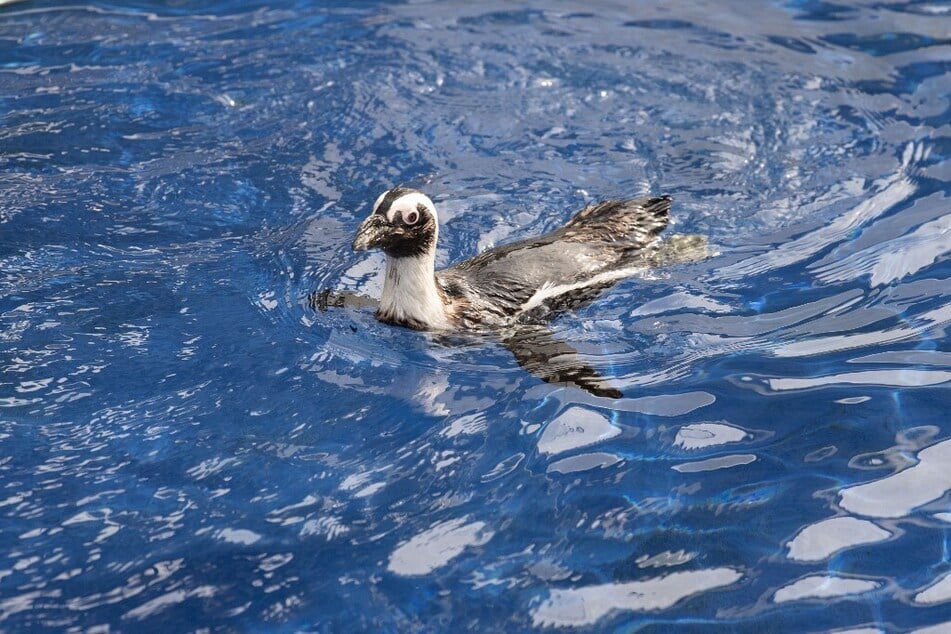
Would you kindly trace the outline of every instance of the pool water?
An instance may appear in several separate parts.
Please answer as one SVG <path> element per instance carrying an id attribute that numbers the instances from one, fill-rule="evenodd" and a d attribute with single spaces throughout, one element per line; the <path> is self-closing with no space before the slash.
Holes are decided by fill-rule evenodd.
<path id="1" fill-rule="evenodd" d="M 0 11 L 0 631 L 670 631 L 951 632 L 951 37 L 951 10 L 946 2 L 615 2 L 171 2 L 12 2 Z M 319 289 L 379 294 L 383 256 L 350 252 L 350 238 L 381 191 L 400 182 L 426 190 L 442 218 L 438 266 L 556 227 L 589 201 L 661 193 L 674 196 L 672 232 L 705 234 L 719 255 L 624 280 L 592 304 L 557 318 L 551 328 L 625 395 L 613 400 L 537 379 L 493 339 L 452 344 L 376 322 L 368 309 L 311 310 L 306 296 Z"/>

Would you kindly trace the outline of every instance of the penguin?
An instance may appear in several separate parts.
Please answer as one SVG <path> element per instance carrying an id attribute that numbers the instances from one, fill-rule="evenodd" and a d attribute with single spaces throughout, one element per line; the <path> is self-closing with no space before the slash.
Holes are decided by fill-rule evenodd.
<path id="1" fill-rule="evenodd" d="M 436 272 L 435 258 L 439 229 L 437 210 L 430 198 L 420 191 L 397 186 L 379 195 L 368 218 L 362 223 L 351 245 L 355 251 L 378 249 L 386 254 L 386 273 L 376 318 L 385 323 L 425 331 L 483 332 L 496 330 L 587 301 L 619 280 L 649 266 L 668 222 L 672 199 L 668 196 L 603 201 L 580 210 L 564 225 L 546 234 L 500 246 Z"/>
<path id="2" fill-rule="evenodd" d="M 672 198 L 667 196 L 607 200 L 582 208 L 560 227 L 543 235 L 499 246 L 436 272 L 435 256 L 439 225 L 435 204 L 423 192 L 400 185 L 382 193 L 375 201 L 371 214 L 361 224 L 352 242 L 353 251 L 382 250 L 387 257 L 384 284 L 379 301 L 349 292 L 332 293 L 329 289 L 309 295 L 310 306 L 323 312 L 332 306 L 360 309 L 376 306 L 376 318 L 385 323 L 430 332 L 445 340 L 457 334 L 494 334 L 513 354 L 521 366 L 547 383 L 573 385 L 595 396 L 616 399 L 623 397 L 567 343 L 556 338 L 545 324 L 556 314 L 588 303 L 618 281 L 653 267 L 698 260 L 712 255 L 704 236 L 676 234 L 661 242 L 660 235 L 668 225 Z"/>

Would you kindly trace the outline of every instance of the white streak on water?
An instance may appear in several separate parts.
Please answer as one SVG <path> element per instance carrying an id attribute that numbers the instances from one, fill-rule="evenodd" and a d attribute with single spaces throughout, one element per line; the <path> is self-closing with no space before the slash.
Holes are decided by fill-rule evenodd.
<path id="1" fill-rule="evenodd" d="M 883 541 L 891 537 L 892 533 L 867 520 L 847 516 L 826 519 L 804 527 L 787 545 L 790 559 L 801 561 L 821 561 L 846 548 Z"/>
<path id="2" fill-rule="evenodd" d="M 883 180 L 880 191 L 859 203 L 850 211 L 826 225 L 799 238 L 782 244 L 776 248 L 719 270 L 716 275 L 722 279 L 745 277 L 789 266 L 809 259 L 826 248 L 839 242 L 853 230 L 868 223 L 911 196 L 915 193 L 916 187 L 904 174 L 900 173 L 890 178 Z"/>
<path id="3" fill-rule="evenodd" d="M 738 454 L 734 455 L 720 456 L 705 460 L 685 463 L 673 466 L 672 469 L 681 473 L 694 473 L 718 470 L 723 469 L 746 465 L 756 461 L 757 457 L 752 454 Z"/>
<path id="4" fill-rule="evenodd" d="M 951 487 L 951 440 L 946 440 L 919 451 L 917 464 L 898 473 L 877 480 L 841 490 L 839 505 L 853 514 L 883 518 L 896 518 L 909 516 L 915 508 L 942 497 Z"/>
<path id="5" fill-rule="evenodd" d="M 404 576 L 420 576 L 428 574 L 444 566 L 464 552 L 466 548 L 483 545 L 491 539 L 495 532 L 486 529 L 486 523 L 479 521 L 466 523 L 467 518 L 462 517 L 435 524 L 426 530 L 400 545 L 391 554 L 387 568 L 391 572 Z"/>
<path id="6" fill-rule="evenodd" d="M 904 369 L 894 370 L 874 370 L 839 374 L 820 377 L 798 378 L 774 378 L 768 379 L 769 388 L 776 391 L 783 391 L 800 390 L 823 386 L 851 384 L 856 385 L 876 385 L 898 387 L 916 387 L 938 385 L 951 381 L 951 372 Z"/>
<path id="7" fill-rule="evenodd" d="M 553 590 L 548 598 L 532 611 L 533 624 L 537 627 L 580 627 L 592 625 L 615 609 L 641 612 L 663 610 L 690 596 L 734 584 L 744 575 L 733 568 L 722 567 L 702 570 L 673 572 L 669 575 L 624 583 L 611 583 Z"/>
<path id="8" fill-rule="evenodd" d="M 845 578 L 828 575 L 813 575 L 798 580 L 777 590 L 773 597 L 774 602 L 779 603 L 807 599 L 823 599 L 858 594 L 874 590 L 879 587 L 879 583 L 870 580 Z"/>
<path id="9" fill-rule="evenodd" d="M 914 596 L 914 603 L 930 605 L 951 601 L 951 573 L 947 573 L 937 581 Z"/>
<path id="10" fill-rule="evenodd" d="M 686 450 L 693 450 L 742 441 L 750 436 L 745 430 L 722 423 L 697 423 L 683 426 L 679 429 L 673 444 Z"/>
<path id="11" fill-rule="evenodd" d="M 545 454 L 556 454 L 594 444 L 614 437 L 620 434 L 621 430 L 611 424 L 605 416 L 597 412 L 579 407 L 571 407 L 563 412 L 554 420 L 547 425 L 538 443 L 539 452 Z"/>
<path id="12" fill-rule="evenodd" d="M 916 273 L 932 264 L 951 250 L 951 213 L 941 218 L 925 223 L 909 234 L 878 244 L 816 269 L 816 278 L 826 283 L 849 281 L 864 275 L 870 275 L 870 287 L 882 286 Z"/>

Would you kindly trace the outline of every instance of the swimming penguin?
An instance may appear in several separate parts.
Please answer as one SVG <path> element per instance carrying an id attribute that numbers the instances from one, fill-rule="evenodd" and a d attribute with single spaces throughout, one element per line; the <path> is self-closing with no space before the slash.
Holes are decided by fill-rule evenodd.
<path id="1" fill-rule="evenodd" d="M 371 214 L 362 224 L 353 241 L 353 250 L 381 249 L 387 256 L 385 277 L 377 318 L 382 322 L 423 330 L 478 330 L 503 327 L 544 302 L 594 286 L 603 289 L 609 283 L 631 274 L 624 270 L 644 263 L 644 250 L 656 245 L 659 235 L 667 225 L 671 201 L 669 196 L 631 200 L 611 200 L 584 208 L 563 226 L 545 235 L 497 247 L 440 271 L 435 271 L 435 254 L 439 228 L 436 207 L 424 193 L 399 186 L 380 195 Z"/>
<path id="2" fill-rule="evenodd" d="M 544 235 L 496 247 L 440 271 L 434 269 L 439 226 L 436 208 L 427 195 L 412 188 L 396 187 L 379 195 L 368 218 L 362 223 L 351 245 L 355 251 L 378 249 L 386 254 L 386 273 L 376 316 L 382 322 L 415 329 L 438 332 L 490 332 L 497 333 L 523 366 L 550 383 L 572 383 L 598 396 L 621 397 L 619 390 L 603 386 L 603 380 L 593 368 L 578 362 L 576 350 L 554 338 L 541 322 L 553 313 L 588 302 L 608 287 L 639 270 L 676 260 L 698 259 L 695 252 L 705 252 L 705 243 L 700 236 L 682 236 L 674 250 L 661 248 L 660 233 L 667 227 L 672 199 L 668 196 L 603 201 L 580 210 L 564 225 Z M 324 309 L 333 302 L 327 292 L 318 295 L 315 304 Z M 360 305 L 341 300 L 336 305 Z"/>

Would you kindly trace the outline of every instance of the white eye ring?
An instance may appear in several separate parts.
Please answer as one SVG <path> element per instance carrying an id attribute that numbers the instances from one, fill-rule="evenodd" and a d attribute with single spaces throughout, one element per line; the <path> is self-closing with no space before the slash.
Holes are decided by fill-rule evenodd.
<path id="1" fill-rule="evenodd" d="M 407 225 L 413 225 L 417 223 L 420 219 L 420 215 L 419 210 L 411 209 L 406 211 L 402 212 L 402 218 L 403 222 Z"/>

